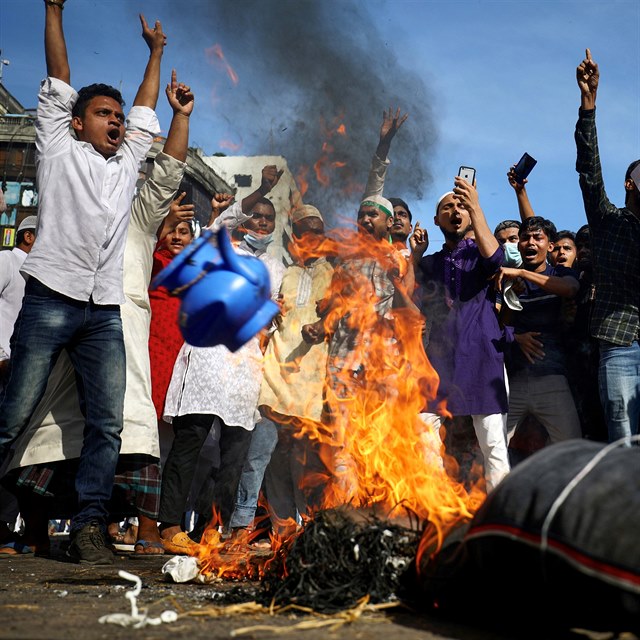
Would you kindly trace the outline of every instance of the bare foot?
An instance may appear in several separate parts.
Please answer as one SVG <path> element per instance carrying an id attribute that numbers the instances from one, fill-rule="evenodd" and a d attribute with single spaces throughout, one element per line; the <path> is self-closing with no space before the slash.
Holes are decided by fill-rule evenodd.
<path id="1" fill-rule="evenodd" d="M 140 515 L 138 517 L 139 525 L 134 550 L 136 554 L 151 555 L 159 555 L 164 553 L 164 549 L 162 545 L 162 540 L 158 529 L 156 520 Z"/>

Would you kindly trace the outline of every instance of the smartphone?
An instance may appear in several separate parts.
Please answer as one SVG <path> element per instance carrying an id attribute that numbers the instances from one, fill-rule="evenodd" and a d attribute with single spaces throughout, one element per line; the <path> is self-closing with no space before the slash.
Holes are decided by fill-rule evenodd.
<path id="1" fill-rule="evenodd" d="M 514 168 L 514 172 L 516 177 L 516 182 L 519 184 L 523 184 L 525 180 L 531 171 L 537 163 L 535 159 L 527 153 L 525 152 Z"/>
<path id="2" fill-rule="evenodd" d="M 459 166 L 458 177 L 460 177 L 466 181 L 473 186 L 475 179 L 476 171 L 473 167 Z"/>

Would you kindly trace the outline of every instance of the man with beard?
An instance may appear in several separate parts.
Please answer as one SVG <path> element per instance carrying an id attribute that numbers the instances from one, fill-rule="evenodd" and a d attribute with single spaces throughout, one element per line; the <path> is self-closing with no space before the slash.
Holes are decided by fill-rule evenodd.
<path id="1" fill-rule="evenodd" d="M 504 322 L 514 327 L 516 341 L 507 360 L 510 390 L 507 430 L 510 440 L 521 421 L 529 414 L 537 418 L 547 430 L 551 443 L 581 437 L 580 423 L 567 379 L 566 357 L 562 337 L 562 298 L 575 298 L 579 289 L 577 274 L 572 270 L 561 265 L 552 266 L 546 261 L 558 235 L 553 222 L 537 216 L 524 219 L 519 234 L 519 248 L 523 262 L 522 268 L 503 267 L 497 279 L 497 287 L 501 286 L 504 278 L 521 278 L 526 290 L 518 296 L 522 306 L 522 311 L 510 311 Z"/>
<path id="2" fill-rule="evenodd" d="M 436 397 L 429 404 L 428 411 L 442 419 L 448 412 L 453 415 L 454 425 L 470 415 L 483 457 L 487 491 L 491 491 L 509 471 L 506 439 L 507 395 L 504 376 L 503 337 L 494 308 L 495 298 L 489 278 L 499 271 L 504 257 L 504 251 L 489 228 L 479 202 L 476 188 L 457 176 L 453 192 L 447 192 L 438 201 L 434 223 L 443 231 L 445 243 L 440 251 L 422 258 L 428 246 L 426 235 L 419 228 L 411 238 L 416 275 L 423 288 L 423 312 L 427 319 L 428 329 L 427 354 L 440 379 Z"/>

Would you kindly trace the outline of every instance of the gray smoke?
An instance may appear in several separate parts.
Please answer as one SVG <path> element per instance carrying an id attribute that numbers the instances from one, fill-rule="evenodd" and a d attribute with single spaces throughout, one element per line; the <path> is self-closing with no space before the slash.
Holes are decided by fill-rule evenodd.
<path id="1" fill-rule="evenodd" d="M 320 0 L 193 0 L 189 2 L 161 4 L 164 11 L 172 11 L 166 30 L 176 35 L 179 46 L 193 47 L 195 56 L 203 57 L 203 48 L 219 42 L 241 81 L 220 103 L 220 110 L 243 143 L 238 153 L 245 155 L 284 155 L 294 176 L 303 166 L 309 167 L 306 202 L 313 203 L 330 216 L 353 215 L 365 183 L 370 160 L 376 145 L 383 110 L 391 105 L 400 107 L 411 116 L 394 141 L 385 195 L 401 197 L 408 201 L 419 198 L 432 180 L 425 161 L 435 142 L 436 134 L 430 107 L 430 94 L 423 81 L 399 62 L 392 51 L 391 42 L 396 34 L 380 32 L 365 7 L 375 11 L 376 3 L 359 3 L 354 1 Z M 324 156 L 328 163 L 345 163 L 344 167 L 325 167 L 332 184 L 326 189 L 316 179 L 312 164 Z M 341 123 L 347 128 L 345 137 L 335 133 Z M 328 143 L 333 149 L 323 154 L 323 143 Z M 218 149 L 205 148 L 208 154 Z"/>

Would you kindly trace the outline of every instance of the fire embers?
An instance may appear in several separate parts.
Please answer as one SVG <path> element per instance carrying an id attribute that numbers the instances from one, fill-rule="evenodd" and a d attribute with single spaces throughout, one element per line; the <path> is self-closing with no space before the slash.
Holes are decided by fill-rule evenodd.
<path id="1" fill-rule="evenodd" d="M 276 605 L 288 603 L 309 607 L 318 612 L 334 612 L 355 606 L 360 599 L 368 595 L 372 603 L 385 602 L 394 599 L 406 569 L 413 563 L 421 532 L 370 516 L 363 517 L 354 511 L 327 510 L 318 512 L 299 535 L 282 547 L 265 571 L 262 583 L 267 601 Z"/>

